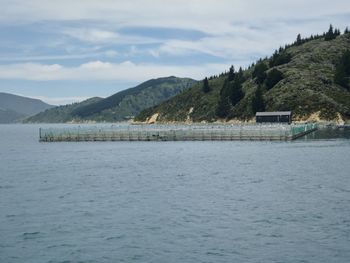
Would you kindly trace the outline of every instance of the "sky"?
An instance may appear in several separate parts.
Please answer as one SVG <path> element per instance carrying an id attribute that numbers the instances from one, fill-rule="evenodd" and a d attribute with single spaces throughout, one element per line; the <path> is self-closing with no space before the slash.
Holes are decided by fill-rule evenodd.
<path id="1" fill-rule="evenodd" d="M 350 25 L 350 5 L 347 0 L 296 0 L 290 1 L 268 0 L 100 0 L 0 0 L 0 91 L 41 99 L 49 104 L 59 105 L 81 101 L 93 96 L 106 97 L 124 89 L 135 86 L 149 79 L 168 76 L 187 77 L 199 80 L 226 70 L 232 65 L 246 67 L 261 57 L 270 56 L 274 50 L 295 40 L 298 33 L 305 37 L 326 31 L 330 24 L 343 30 Z"/>

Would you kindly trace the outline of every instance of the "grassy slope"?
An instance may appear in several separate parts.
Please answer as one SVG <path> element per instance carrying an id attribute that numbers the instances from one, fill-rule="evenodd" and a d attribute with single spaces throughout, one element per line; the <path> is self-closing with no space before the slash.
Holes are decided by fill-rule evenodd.
<path id="1" fill-rule="evenodd" d="M 264 92 L 264 99 L 267 111 L 284 110 L 293 110 L 296 116 L 302 119 L 307 119 L 312 113 L 321 112 L 322 119 L 334 119 L 337 113 L 348 119 L 350 116 L 350 92 L 335 84 L 333 81 L 335 66 L 344 51 L 350 48 L 350 34 L 338 36 L 335 40 L 327 41 L 319 39 L 308 42 L 300 46 L 295 46 L 289 47 L 286 51 L 292 55 L 292 59 L 289 63 L 275 67 L 284 73 L 284 79 L 268 91 Z M 155 113 L 159 114 L 158 121 L 162 122 L 181 121 L 185 121 L 189 116 L 194 122 L 205 121 L 215 121 L 217 118 L 215 113 L 219 97 L 219 92 L 223 85 L 226 75 L 209 81 L 212 91 L 205 94 L 202 90 L 202 83 L 199 83 L 190 89 L 179 95 L 151 109 L 146 109 L 135 119 L 139 121 L 144 121 Z M 237 118 L 243 120 L 252 118 L 254 115 L 251 108 L 251 104 L 252 98 L 257 86 L 251 75 L 253 68 L 243 72 L 247 79 L 242 86 L 246 96 L 232 109 L 227 119 Z M 191 108 L 193 108 L 193 112 L 189 114 Z"/>

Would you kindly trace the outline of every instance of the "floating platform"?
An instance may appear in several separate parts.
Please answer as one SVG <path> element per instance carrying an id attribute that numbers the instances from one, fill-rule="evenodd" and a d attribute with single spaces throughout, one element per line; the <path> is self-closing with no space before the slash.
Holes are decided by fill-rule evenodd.
<path id="1" fill-rule="evenodd" d="M 289 125 L 275 124 L 234 125 L 226 124 L 218 124 L 168 125 L 148 125 L 144 124 L 138 125 L 115 125 L 99 127 L 81 126 L 66 128 L 40 128 L 39 133 L 39 140 L 42 142 L 52 142 L 71 141 L 75 142 L 84 141 L 223 141 L 246 140 L 270 140 L 289 141 L 303 136 L 314 131 L 318 128 L 317 124 L 314 123 L 310 124 Z"/>

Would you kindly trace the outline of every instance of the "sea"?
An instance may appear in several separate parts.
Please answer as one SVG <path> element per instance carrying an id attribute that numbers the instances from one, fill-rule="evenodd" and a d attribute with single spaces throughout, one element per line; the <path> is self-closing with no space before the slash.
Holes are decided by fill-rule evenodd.
<path id="1" fill-rule="evenodd" d="M 292 142 L 247 141 L 141 142 L 67 142 L 39 143 L 39 127 L 59 127 L 63 125 L 0 125 L 0 263 L 137 262 L 180 263 L 261 262 L 287 262 L 350 263 L 350 130 L 322 130 Z"/>

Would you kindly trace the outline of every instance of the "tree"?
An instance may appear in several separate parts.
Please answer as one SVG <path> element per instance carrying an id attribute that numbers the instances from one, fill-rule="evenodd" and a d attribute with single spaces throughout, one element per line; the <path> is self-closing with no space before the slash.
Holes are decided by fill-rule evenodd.
<path id="1" fill-rule="evenodd" d="M 350 86 L 349 82 L 350 76 L 350 50 L 346 50 L 348 51 L 345 51 L 340 59 L 340 60 L 336 67 L 334 79 L 334 82 L 339 85 L 349 90 L 350 92 Z"/>
<path id="2" fill-rule="evenodd" d="M 349 32 L 349 30 L 347 26 L 344 31 L 344 34 L 348 34 Z"/>
<path id="3" fill-rule="evenodd" d="M 301 35 L 299 34 L 298 33 L 297 38 L 295 44 L 297 45 L 301 45 L 302 43 Z"/>
<path id="4" fill-rule="evenodd" d="M 261 112 L 265 111 L 265 104 L 263 98 L 261 86 L 259 85 L 256 90 L 252 100 L 252 109 L 255 115 L 256 112 Z"/>
<path id="5" fill-rule="evenodd" d="M 233 65 L 232 65 L 229 70 L 228 76 L 228 80 L 231 81 L 233 81 L 235 77 L 235 70 Z"/>
<path id="6" fill-rule="evenodd" d="M 244 94 L 242 90 L 242 85 L 241 83 L 237 78 L 233 83 L 230 88 L 229 97 L 232 104 L 234 107 L 244 96 Z"/>
<path id="7" fill-rule="evenodd" d="M 337 36 L 336 35 L 333 30 L 333 25 L 332 27 L 331 23 L 328 31 L 325 35 L 325 40 L 328 41 L 333 39 Z"/>
<path id="8" fill-rule="evenodd" d="M 230 112 L 231 106 L 228 97 L 220 96 L 218 103 L 218 105 L 216 111 L 216 115 L 221 118 L 223 118 L 227 117 Z"/>
<path id="9" fill-rule="evenodd" d="M 266 71 L 268 68 L 264 62 L 260 61 L 261 62 L 257 63 L 254 69 L 252 74 L 253 78 L 257 78 L 256 79 L 257 84 L 262 84 L 264 81 L 266 77 Z"/>
<path id="10" fill-rule="evenodd" d="M 205 77 L 204 81 L 203 79 L 203 84 L 202 89 L 204 93 L 207 93 L 211 90 L 209 85 L 207 77 Z"/>
<path id="11" fill-rule="evenodd" d="M 235 75 L 235 80 L 241 83 L 242 84 L 245 80 L 242 67 L 240 67 L 239 70 Z"/>
<path id="12" fill-rule="evenodd" d="M 274 87 L 279 81 L 283 79 L 283 73 L 277 69 L 276 70 L 275 68 L 268 72 L 265 82 L 265 83 L 267 90 L 268 90 Z"/>
<path id="13" fill-rule="evenodd" d="M 292 56 L 287 51 L 279 52 L 275 51 L 275 52 L 272 57 L 271 57 L 269 62 L 269 66 L 272 67 L 288 63 L 291 61 Z"/>
<path id="14" fill-rule="evenodd" d="M 218 103 L 218 105 L 216 111 L 217 116 L 221 118 L 225 118 L 230 112 L 231 107 L 230 100 L 229 95 L 230 97 L 230 82 L 226 79 L 220 91 L 220 97 Z"/>

